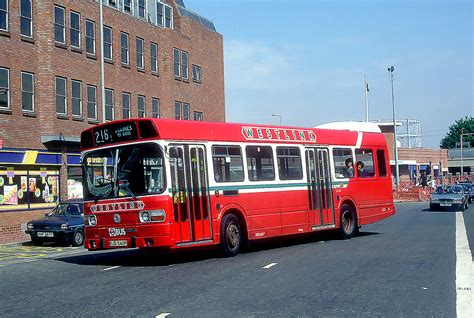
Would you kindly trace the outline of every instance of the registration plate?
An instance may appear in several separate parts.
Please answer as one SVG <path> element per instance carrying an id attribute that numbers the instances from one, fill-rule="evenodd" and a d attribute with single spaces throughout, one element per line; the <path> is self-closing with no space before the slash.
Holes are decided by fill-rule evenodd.
<path id="1" fill-rule="evenodd" d="M 40 237 L 54 237 L 54 233 L 52 232 L 37 232 L 37 236 Z"/>
<path id="2" fill-rule="evenodd" d="M 440 206 L 447 207 L 451 206 L 451 203 L 441 203 Z"/>
<path id="3" fill-rule="evenodd" d="M 112 247 L 127 247 L 128 245 L 128 244 L 127 240 L 112 240 L 111 242 L 110 240 L 109 246 Z"/>

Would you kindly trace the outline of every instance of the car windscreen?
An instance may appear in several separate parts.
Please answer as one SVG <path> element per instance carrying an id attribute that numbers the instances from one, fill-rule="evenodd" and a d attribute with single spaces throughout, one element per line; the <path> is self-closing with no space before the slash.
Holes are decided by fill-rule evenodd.
<path id="1" fill-rule="evenodd" d="M 63 203 L 59 203 L 53 210 L 50 214 L 50 216 L 56 216 L 75 215 L 79 215 L 83 214 L 78 204 Z"/>

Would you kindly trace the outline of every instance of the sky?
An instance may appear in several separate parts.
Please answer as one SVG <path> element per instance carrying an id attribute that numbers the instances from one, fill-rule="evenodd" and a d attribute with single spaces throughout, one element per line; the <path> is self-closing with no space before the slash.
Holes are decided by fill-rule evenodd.
<path id="1" fill-rule="evenodd" d="M 226 121 L 265 124 L 279 124 L 279 114 L 283 125 L 311 127 L 333 121 L 361 121 L 366 119 L 365 105 L 364 76 L 368 77 L 369 120 L 392 120 L 391 84 L 388 67 L 394 65 L 394 105 L 397 119 L 417 119 L 421 121 L 423 147 L 438 148 L 441 140 L 455 120 L 474 115 L 473 83 L 474 3 L 468 0 L 308 0 L 184 0 L 187 7 L 213 21 L 218 32 L 223 35 L 224 45 Z"/>

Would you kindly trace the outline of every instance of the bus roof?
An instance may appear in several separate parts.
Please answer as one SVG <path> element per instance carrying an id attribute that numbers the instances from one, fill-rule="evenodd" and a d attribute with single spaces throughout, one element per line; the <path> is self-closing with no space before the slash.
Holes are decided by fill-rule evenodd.
<path id="1" fill-rule="evenodd" d="M 137 123 L 139 133 L 136 139 L 129 139 L 125 141 L 152 139 L 161 139 L 169 141 L 202 141 L 225 142 L 247 142 L 309 144 L 352 146 L 363 144 L 386 146 L 385 137 L 379 132 L 373 131 L 361 133 L 361 130 L 347 129 L 337 129 L 331 126 L 326 127 L 308 128 L 289 126 L 279 126 L 256 124 L 231 123 L 162 119 L 143 118 L 141 119 L 132 119 L 120 120 L 95 126 L 83 131 L 81 135 L 81 145 L 82 149 L 93 148 L 92 140 L 97 133 L 108 127 L 115 129 L 121 126 Z M 145 132 L 144 129 L 153 129 L 153 133 Z M 112 143 L 118 143 L 122 140 L 117 140 Z M 96 147 L 100 145 L 95 142 Z"/>

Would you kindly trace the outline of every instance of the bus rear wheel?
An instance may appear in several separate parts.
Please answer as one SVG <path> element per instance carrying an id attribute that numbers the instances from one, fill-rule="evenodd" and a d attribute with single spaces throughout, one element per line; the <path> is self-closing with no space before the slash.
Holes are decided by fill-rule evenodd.
<path id="1" fill-rule="evenodd" d="M 231 257 L 237 255 L 240 250 L 243 240 L 242 227 L 238 218 L 233 214 L 228 214 L 223 217 L 221 224 L 220 239 L 221 246 L 225 255 Z"/>
<path id="2" fill-rule="evenodd" d="M 341 205 L 340 228 L 340 233 L 343 239 L 349 239 L 353 237 L 357 231 L 357 219 L 355 213 L 353 209 L 350 205 L 346 204 Z"/>

